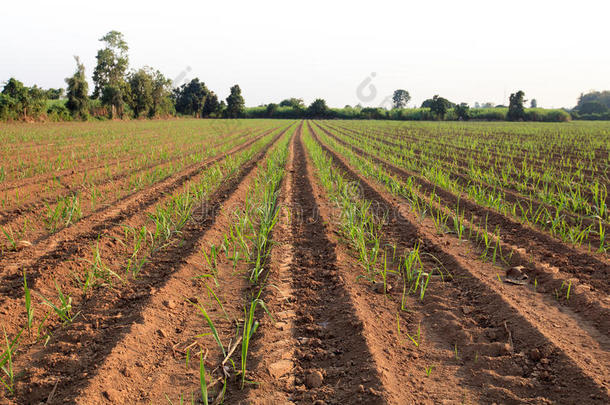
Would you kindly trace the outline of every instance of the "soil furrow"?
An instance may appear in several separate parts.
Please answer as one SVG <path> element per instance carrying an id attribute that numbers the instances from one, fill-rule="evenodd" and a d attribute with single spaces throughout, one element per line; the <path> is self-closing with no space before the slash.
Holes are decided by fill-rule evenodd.
<path id="1" fill-rule="evenodd" d="M 486 190 L 491 190 L 494 192 L 501 192 L 504 199 L 510 203 L 514 204 L 516 203 L 527 208 L 531 207 L 532 213 L 538 212 L 539 209 L 545 209 L 550 213 L 556 212 L 556 207 L 541 201 L 535 196 L 521 194 L 520 191 L 504 186 L 493 186 L 483 181 L 472 178 L 468 175 L 461 172 L 457 172 L 452 168 L 443 163 L 451 179 L 466 188 L 471 184 L 476 184 Z M 573 226 L 587 226 L 596 230 L 600 223 L 594 220 L 584 212 L 580 212 L 564 209 L 562 212 L 563 219 L 569 224 Z M 594 246 L 600 246 L 600 238 L 594 233 L 589 233 L 585 241 Z M 341 143 L 345 141 L 327 131 L 327 129 L 318 124 L 321 129 Z M 606 231 L 610 230 L 610 225 L 604 221 L 602 225 Z M 395 144 L 388 141 L 382 141 L 382 143 L 395 147 L 400 145 Z M 420 162 L 424 163 L 426 158 L 417 157 Z M 590 212 L 595 209 L 589 202 Z"/>
<path id="2" fill-rule="evenodd" d="M 33 202 L 23 203 L 18 207 L 0 212 L 0 226 L 11 226 L 16 221 L 26 215 L 43 208 L 49 205 L 53 207 L 58 199 L 78 195 L 92 187 L 112 187 L 116 189 L 116 183 L 127 179 L 136 174 L 167 166 L 172 163 L 183 159 L 192 155 L 197 152 L 186 154 L 180 154 L 168 159 L 152 162 L 136 169 L 130 167 L 111 176 L 87 183 L 73 184 L 71 180 L 76 179 L 76 174 L 66 177 L 62 176 L 62 187 L 57 191 L 63 191 L 61 192 L 42 195 L 43 191 L 39 189 L 31 190 L 25 190 L 20 187 L 20 194 L 31 194 Z M 212 148 L 220 147 L 236 138 L 231 138 L 210 146 Z M 82 197 L 79 199 L 81 207 L 90 202 L 86 195 L 84 199 Z M 97 189 L 98 193 L 103 194 L 104 188 Z M 95 177 L 89 171 L 88 173 L 89 177 Z"/>
<path id="3" fill-rule="evenodd" d="M 385 403 L 385 391 L 383 387 L 366 340 L 362 333 L 362 321 L 358 316 L 352 300 L 338 271 L 336 252 L 336 244 L 329 239 L 329 227 L 323 223 L 316 196 L 319 192 L 315 185 L 311 168 L 307 161 L 303 144 L 298 133 L 294 145 L 291 209 L 292 217 L 291 235 L 294 260 L 283 268 L 287 273 L 283 283 L 291 294 L 279 317 L 284 322 L 293 324 L 292 337 L 288 342 L 298 342 L 292 359 L 288 359 L 294 379 L 294 390 L 289 389 L 292 379 L 288 379 L 284 394 L 291 402 L 308 404 L 320 401 L 330 404 L 357 403 Z"/>
<path id="4" fill-rule="evenodd" d="M 514 397 L 508 403 L 576 402 L 585 396 L 593 403 L 604 403 L 609 400 L 608 392 L 609 382 L 607 377 L 608 343 L 600 344 L 605 338 L 593 339 L 574 319 L 560 311 L 556 306 L 543 303 L 531 292 L 497 285 L 493 278 L 496 271 L 492 265 L 475 260 L 476 256 L 458 244 L 437 236 L 425 227 L 416 227 L 408 209 L 399 205 L 392 197 L 357 174 L 335 153 L 317 139 L 320 144 L 333 158 L 341 169 L 360 182 L 367 197 L 382 204 L 387 211 L 395 214 L 398 228 L 407 229 L 418 234 L 426 251 L 435 256 L 454 277 L 452 282 L 446 284 L 453 287 L 455 296 L 464 298 L 466 311 L 439 303 L 426 328 L 442 332 L 447 348 L 457 343 L 456 360 L 460 359 L 460 345 L 466 349 L 465 357 L 483 368 L 466 379 L 473 385 L 479 385 L 483 390 L 485 397 L 502 398 L 502 393 L 511 392 Z M 473 333 L 491 328 L 494 341 L 487 335 Z M 590 353 L 582 353 L 583 347 Z M 480 357 L 486 357 L 480 364 Z"/>
<path id="5" fill-rule="evenodd" d="M 205 168 L 245 149 L 272 131 L 267 132 L 235 147 L 229 151 L 193 165 L 163 181 L 155 184 L 133 195 L 127 196 L 119 200 L 116 204 L 84 218 L 73 226 L 63 229 L 29 249 L 4 258 L 3 285 L 13 292 L 17 285 L 7 284 L 11 278 L 20 277 L 21 270 L 26 270 L 34 283 L 41 266 L 48 267 L 70 258 L 70 256 L 80 250 L 84 244 L 96 239 L 101 232 L 142 211 L 154 204 L 169 193 L 178 188 L 200 173 Z"/>
<path id="6" fill-rule="evenodd" d="M 499 227 L 502 240 L 525 249 L 528 254 L 534 254 L 538 260 L 573 274 L 577 277 L 606 293 L 610 290 L 609 281 L 610 267 L 602 257 L 593 256 L 577 248 L 568 246 L 544 233 L 509 218 L 491 209 L 485 208 L 463 197 L 459 199 L 460 208 L 466 211 L 466 218 L 486 218 L 491 229 Z M 416 175 L 393 165 L 357 147 L 346 143 L 328 132 L 324 132 L 329 136 L 345 146 L 375 163 L 380 165 L 390 172 L 403 178 L 412 177 L 428 193 L 434 191 L 443 199 L 443 203 L 451 208 L 458 205 L 458 198 L 449 191 L 437 187 Z"/>
<path id="7" fill-rule="evenodd" d="M 182 332 L 180 320 L 197 319 L 196 310 L 184 303 L 184 298 L 191 298 L 187 286 L 193 286 L 192 267 L 184 267 L 186 259 L 196 255 L 206 232 L 214 226 L 223 206 L 238 190 L 243 189 L 241 185 L 270 147 L 285 133 L 286 129 L 273 139 L 262 151 L 241 167 L 239 172 L 214 192 L 208 203 L 197 209 L 193 218 L 182 231 L 181 238 L 152 256 L 149 263 L 143 269 L 140 277 L 117 292 L 111 289 L 103 289 L 83 304 L 80 310 L 83 315 L 67 328 L 60 328 L 45 347 L 34 347 L 28 352 L 20 355 L 20 365 L 28 371 L 19 381 L 16 398 L 18 403 L 37 403 L 47 398 L 51 390 L 55 390 L 52 403 L 130 403 L 141 401 L 150 402 L 145 391 L 136 388 L 129 380 L 140 374 L 144 385 L 154 383 L 154 379 L 167 377 L 154 372 L 161 365 L 168 354 L 175 355 L 169 336 L 175 337 Z M 163 393 L 155 392 L 155 404 L 165 399 Z M 125 364 L 123 355 L 133 360 L 134 364 Z M 130 356 L 136 349 L 143 349 L 137 356 Z M 170 296 L 165 297 L 160 293 L 170 291 Z M 122 378 L 126 385 L 120 385 L 117 380 Z M 122 388 L 131 388 L 122 393 L 117 389 Z M 165 330 L 162 326 L 164 321 L 169 322 Z"/>

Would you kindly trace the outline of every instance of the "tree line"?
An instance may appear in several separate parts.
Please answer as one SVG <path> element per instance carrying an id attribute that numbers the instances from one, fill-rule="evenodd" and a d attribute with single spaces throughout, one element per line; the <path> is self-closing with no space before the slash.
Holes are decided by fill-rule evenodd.
<path id="1" fill-rule="evenodd" d="M 159 71 L 147 66 L 129 70 L 129 48 L 121 32 L 111 31 L 100 39 L 105 46 L 97 52 L 95 68 L 93 72 L 93 92 L 89 95 L 89 84 L 86 77 L 85 65 L 75 56 L 76 68 L 74 74 L 66 79 L 65 102 L 53 102 L 64 98 L 64 89 L 51 89 L 45 90 L 37 86 L 28 87 L 15 78 L 10 78 L 5 84 L 0 95 L 0 120 L 29 120 L 44 117 L 54 120 L 68 120 L 73 119 L 86 120 L 92 117 L 119 118 L 149 118 L 188 115 L 198 117 L 236 118 L 243 116 L 245 105 L 239 85 L 231 86 L 230 93 L 226 100 L 219 101 L 218 96 L 197 78 L 176 88 L 172 88 L 172 81 Z"/>
<path id="2" fill-rule="evenodd" d="M 245 109 L 245 118 L 286 118 L 295 119 L 304 118 L 343 119 L 416 120 L 496 120 L 561 122 L 570 120 L 571 116 L 567 111 L 552 109 L 538 109 L 536 99 L 531 100 L 529 109 L 525 107 L 525 93 L 521 91 L 511 94 L 508 106 L 487 104 L 482 107 L 478 105 L 473 109 L 466 103 L 454 103 L 443 97 L 436 95 L 423 101 L 420 108 L 406 108 L 408 103 L 411 99 L 409 92 L 403 89 L 399 89 L 393 92 L 391 108 L 352 106 L 347 105 L 343 108 L 329 108 L 324 99 L 316 99 L 307 107 L 301 98 L 291 98 L 283 100 L 279 104 L 273 103 Z"/>
<path id="3" fill-rule="evenodd" d="M 525 108 L 525 92 L 518 91 L 510 95 L 508 106 L 476 103 L 472 109 L 467 103 L 454 103 L 438 95 L 423 101 L 420 108 L 406 108 L 411 98 L 408 90 L 398 89 L 393 92 L 391 108 L 379 107 L 346 106 L 342 109 L 328 107 L 324 99 L 318 98 L 307 107 L 301 98 L 291 98 L 257 107 L 246 108 L 239 84 L 232 86 L 228 97 L 223 101 L 200 80 L 196 78 L 173 89 L 171 81 L 159 71 L 147 66 L 137 69 L 129 69 L 129 46 L 119 31 L 110 31 L 100 39 L 104 46 L 98 50 L 93 75 L 93 90 L 90 95 L 84 64 L 75 56 L 76 68 L 74 74 L 65 79 L 66 89 L 43 89 L 37 86 L 28 87 L 13 77 L 8 80 L 0 93 L 0 120 L 25 120 L 45 118 L 52 120 L 86 120 L 92 118 L 150 118 L 182 115 L 205 118 L 310 118 L 377 119 L 421 120 L 462 120 L 565 121 L 572 119 L 610 119 L 610 91 L 582 93 L 574 110 L 558 110 L 538 109 L 536 99 L 531 100 L 529 109 Z"/>

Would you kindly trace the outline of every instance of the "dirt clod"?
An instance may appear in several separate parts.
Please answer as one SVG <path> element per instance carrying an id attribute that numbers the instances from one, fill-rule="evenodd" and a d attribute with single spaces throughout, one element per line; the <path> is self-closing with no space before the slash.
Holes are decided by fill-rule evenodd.
<path id="1" fill-rule="evenodd" d="M 320 372 L 316 370 L 308 374 L 305 379 L 305 383 L 308 388 L 318 388 L 322 385 L 323 381 L 323 377 L 321 373 Z"/>
<path id="2" fill-rule="evenodd" d="M 542 358 L 542 354 L 540 352 L 537 348 L 530 349 L 529 356 L 531 360 L 536 362 L 540 360 Z"/>
<path id="3" fill-rule="evenodd" d="M 32 243 L 26 240 L 21 240 L 16 243 L 16 248 L 18 251 L 32 246 Z"/>
<path id="4" fill-rule="evenodd" d="M 110 388 L 106 389 L 102 394 L 105 399 L 111 403 L 119 403 L 120 401 L 120 396 L 118 391 L 114 389 Z"/>
<path id="5" fill-rule="evenodd" d="M 523 271 L 525 270 L 524 266 L 516 266 L 507 270 L 506 273 L 505 281 L 512 284 L 523 285 L 528 283 L 528 275 Z"/>
<path id="6" fill-rule="evenodd" d="M 277 379 L 287 374 L 293 369 L 294 365 L 292 361 L 288 360 L 281 360 L 268 366 L 268 371 L 271 376 Z"/>
<path id="7" fill-rule="evenodd" d="M 384 293 L 384 283 L 382 282 L 376 282 L 378 283 L 374 283 L 372 287 L 374 292 L 380 294 Z M 392 288 L 390 284 L 386 284 L 385 287 L 385 291 L 387 292 L 391 291 Z"/>

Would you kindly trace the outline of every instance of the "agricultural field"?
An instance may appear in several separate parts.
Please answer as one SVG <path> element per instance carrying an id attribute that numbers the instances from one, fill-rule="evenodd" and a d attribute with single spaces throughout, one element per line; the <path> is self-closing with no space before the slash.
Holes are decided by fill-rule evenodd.
<path id="1" fill-rule="evenodd" d="M 606 122 L 535 123 L 173 119 L 169 120 L 28 124 L 0 124 L 0 392 L 1 404 L 137 404 L 610 404 L 609 207 L 610 125 Z"/>

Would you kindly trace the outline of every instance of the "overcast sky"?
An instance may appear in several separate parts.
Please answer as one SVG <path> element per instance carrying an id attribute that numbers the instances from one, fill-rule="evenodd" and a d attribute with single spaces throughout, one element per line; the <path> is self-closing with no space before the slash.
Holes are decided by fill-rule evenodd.
<path id="1" fill-rule="evenodd" d="M 0 11 L 0 82 L 14 76 L 28 85 L 37 84 L 45 88 L 65 86 L 64 79 L 76 69 L 72 55 L 81 56 L 90 77 L 95 65 L 95 54 L 103 44 L 97 40 L 110 30 L 122 31 L 129 46 L 130 66 L 136 68 L 148 65 L 160 70 L 171 79 L 198 77 L 224 99 L 231 84 L 239 84 L 248 106 L 280 101 L 288 97 L 303 97 L 308 104 L 318 97 L 325 98 L 330 106 L 342 107 L 347 104 L 380 105 L 396 88 L 404 88 L 412 94 L 412 106 L 437 93 L 455 102 L 489 102 L 506 104 L 509 93 L 523 89 L 527 99 L 536 98 L 542 107 L 573 107 L 581 91 L 610 89 L 610 32 L 608 28 L 610 4 L 607 0 L 553 1 L 539 0 L 483 1 L 473 0 L 451 1 L 311 1 L 148 1 L 110 0 L 90 2 L 73 0 L 35 1 L 3 1 Z"/>

